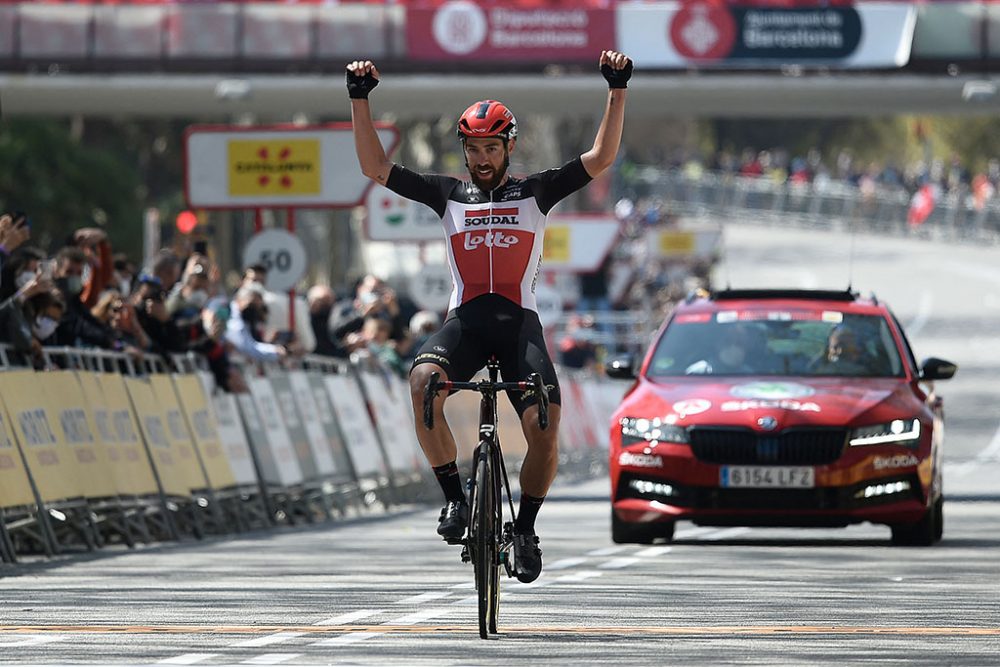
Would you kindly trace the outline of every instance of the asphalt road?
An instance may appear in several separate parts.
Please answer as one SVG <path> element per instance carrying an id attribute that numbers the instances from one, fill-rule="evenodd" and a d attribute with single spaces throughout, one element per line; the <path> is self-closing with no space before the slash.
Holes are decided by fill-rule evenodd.
<path id="1" fill-rule="evenodd" d="M 1000 274 L 991 249 L 858 237 L 853 284 L 888 300 L 909 330 L 918 356 L 941 356 L 961 364 L 958 377 L 941 385 L 948 412 L 945 538 L 932 548 L 890 547 L 888 528 L 866 525 L 830 530 L 703 528 L 680 524 L 674 543 L 647 547 L 610 544 L 606 479 L 557 486 L 538 519 L 547 570 L 532 586 L 504 580 L 499 637 L 488 642 L 478 638 L 471 568 L 435 537 L 436 509 L 416 508 L 388 516 L 362 516 L 337 524 L 143 548 L 0 569 L 0 664 L 305 664 L 643 664 L 858 664 L 989 665 L 1000 663 L 1000 496 L 997 492 L 1000 367 Z M 838 235 L 744 227 L 729 230 L 729 270 L 734 286 L 780 285 L 838 287 L 846 285 L 846 239 Z"/>

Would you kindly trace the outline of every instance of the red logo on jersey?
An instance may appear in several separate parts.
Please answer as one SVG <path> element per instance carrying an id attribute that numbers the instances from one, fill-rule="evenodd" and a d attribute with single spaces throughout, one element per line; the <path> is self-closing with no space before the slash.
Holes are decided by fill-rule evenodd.
<path id="1" fill-rule="evenodd" d="M 517 216 L 518 212 L 518 207 L 511 208 L 501 208 L 474 210 L 466 210 L 465 215 L 465 227 L 479 226 L 500 225 L 518 225 L 519 223 Z"/>
<path id="2" fill-rule="evenodd" d="M 481 246 L 489 248 L 508 248 L 518 243 L 518 239 L 515 235 L 510 235 L 498 230 L 491 230 L 483 232 L 467 232 L 464 237 L 464 241 L 463 246 L 465 250 L 470 251 L 474 250 Z"/>

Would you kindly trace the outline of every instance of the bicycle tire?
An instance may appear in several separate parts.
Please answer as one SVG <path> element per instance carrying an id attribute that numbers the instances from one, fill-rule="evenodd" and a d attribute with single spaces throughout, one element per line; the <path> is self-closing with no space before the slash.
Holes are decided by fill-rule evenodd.
<path id="1" fill-rule="evenodd" d="M 493 539 L 492 552 L 494 556 L 493 567 L 490 571 L 491 575 L 491 589 L 493 593 L 491 612 L 488 627 L 489 632 L 496 634 L 498 621 L 500 597 L 500 551 L 503 529 L 500 460 L 500 451 L 498 446 L 494 446 L 491 450 L 493 460 L 489 471 L 492 473 L 493 519 L 494 532 Z"/>
<path id="2" fill-rule="evenodd" d="M 495 496 L 492 466 L 487 456 L 480 456 L 477 466 L 475 491 L 476 495 L 476 505 L 474 509 L 476 515 L 475 556 L 476 583 L 478 602 L 480 637 L 486 639 L 489 635 L 491 627 L 495 628 L 496 624 L 494 613 L 498 602 L 498 569 L 495 530 Z"/>

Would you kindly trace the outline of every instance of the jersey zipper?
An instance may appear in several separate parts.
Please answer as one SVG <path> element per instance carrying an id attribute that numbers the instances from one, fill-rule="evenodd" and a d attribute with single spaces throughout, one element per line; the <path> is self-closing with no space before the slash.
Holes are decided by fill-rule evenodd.
<path id="1" fill-rule="evenodd" d="M 493 245 L 492 241 L 489 245 L 489 264 L 490 286 L 490 294 L 495 293 L 494 278 Z M 489 223 L 492 219 L 493 215 L 493 200 L 495 188 L 490 190 L 490 195 L 488 224 L 486 226 L 486 233 L 489 238 L 493 238 L 491 234 L 492 229 Z"/>

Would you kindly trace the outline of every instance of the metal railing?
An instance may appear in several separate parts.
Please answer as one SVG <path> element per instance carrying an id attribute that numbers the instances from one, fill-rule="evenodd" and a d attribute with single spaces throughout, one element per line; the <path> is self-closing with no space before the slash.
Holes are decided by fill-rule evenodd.
<path id="1" fill-rule="evenodd" d="M 962 186 L 941 194 L 932 212 L 922 224 L 912 227 L 908 222 L 912 195 L 903 188 L 878 187 L 864 191 L 850 184 L 833 181 L 822 184 L 777 182 L 765 177 L 755 178 L 710 172 L 694 177 L 686 175 L 682 170 L 645 167 L 624 187 L 622 195 L 634 197 L 656 197 L 662 199 L 669 214 L 676 217 L 723 219 L 733 223 L 747 221 L 832 228 L 845 228 L 891 234 L 910 234 L 938 239 L 994 244 L 1000 242 L 1000 198 L 994 197 L 977 207 L 969 187 Z"/>

